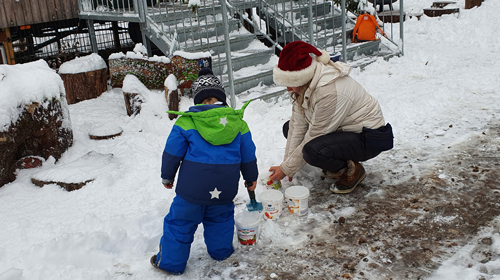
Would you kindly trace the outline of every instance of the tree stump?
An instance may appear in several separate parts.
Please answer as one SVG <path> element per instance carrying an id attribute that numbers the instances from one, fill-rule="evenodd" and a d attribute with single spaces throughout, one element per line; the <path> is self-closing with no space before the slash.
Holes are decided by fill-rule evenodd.
<path id="1" fill-rule="evenodd" d="M 118 168 L 118 165 L 114 158 L 113 154 L 103 154 L 92 151 L 85 155 L 71 162 L 66 162 L 62 164 L 47 165 L 40 168 L 38 172 L 33 173 L 31 179 L 32 183 L 40 187 L 50 184 L 56 184 L 68 191 L 78 190 L 87 184 L 99 178 L 103 174 L 108 174 L 114 171 Z"/>
<path id="2" fill-rule="evenodd" d="M 456 1 L 436 1 L 432 4 L 431 8 L 443 8 L 451 4 L 456 4 Z"/>
<path id="3" fill-rule="evenodd" d="M 385 12 L 377 13 L 378 18 L 383 22 L 386 23 L 396 23 L 400 22 L 400 15 L 399 11 L 383 11 Z M 403 20 L 404 22 L 406 16 L 404 13 L 403 16 Z"/>
<path id="4" fill-rule="evenodd" d="M 64 112 L 64 108 L 59 100 L 53 100 L 45 100 L 40 103 L 34 103 L 25 105 L 18 120 L 4 131 L 0 131 L 0 186 L 13 181 L 16 179 L 16 170 L 19 160 L 27 156 L 38 156 L 46 159 L 52 156 L 58 160 L 62 155 L 73 143 L 73 133 L 71 127 L 62 124 L 68 114 Z"/>
<path id="5" fill-rule="evenodd" d="M 141 109 L 141 105 L 143 101 L 141 97 L 138 93 L 131 93 L 123 92 L 126 107 L 127 115 L 130 116 L 134 116 L 140 113 Z"/>
<path id="6" fill-rule="evenodd" d="M 89 133 L 89 135 L 90 139 L 95 140 L 100 140 L 111 139 L 117 137 L 121 135 L 123 131 L 123 129 L 117 125 L 113 124 L 106 124 L 99 127 L 92 129 Z"/>
<path id="7" fill-rule="evenodd" d="M 68 183 L 56 181 L 46 181 L 38 180 L 34 178 L 31 179 L 31 180 L 33 184 L 40 187 L 44 187 L 45 185 L 52 184 L 56 184 L 68 191 L 72 191 L 80 189 L 88 183 L 94 181 L 92 180 L 88 180 L 84 182 L 78 183 Z"/>
<path id="8" fill-rule="evenodd" d="M 484 0 L 465 0 L 465 9 L 470 9 L 474 7 L 479 7 Z"/>
<path id="9" fill-rule="evenodd" d="M 68 104 L 72 104 L 89 99 L 96 98 L 106 91 L 107 91 L 107 66 L 103 58 L 95 53 L 90 54 L 90 55 L 82 57 L 78 57 L 62 64 L 59 69 L 59 74 L 64 82 L 64 86 L 66 90 L 66 96 Z"/>
<path id="10" fill-rule="evenodd" d="M 427 9 L 423 9 L 425 15 L 429 17 L 439 17 L 446 14 L 452 14 L 459 13 L 459 8 L 425 8 Z"/>
<path id="11" fill-rule="evenodd" d="M 169 108 L 169 110 L 176 111 L 180 110 L 179 109 L 179 90 L 175 90 L 170 92 L 168 100 Z M 172 120 L 178 117 L 178 115 L 169 113 L 168 115 L 170 120 Z"/>
<path id="12" fill-rule="evenodd" d="M 197 77 L 199 70 L 207 67 L 211 68 L 211 57 L 209 56 L 196 59 L 189 59 L 178 55 L 174 55 L 169 63 L 144 59 L 127 58 L 126 56 L 122 56 L 109 59 L 110 78 L 112 87 L 122 87 L 126 75 L 131 74 L 135 76 L 150 90 L 155 89 L 160 90 L 164 88 L 164 81 L 171 73 L 176 77 L 179 82 L 180 87 L 188 88 Z"/>
<path id="13" fill-rule="evenodd" d="M 59 75 L 52 70 L 44 60 L 40 60 L 33 62 L 10 66 L 2 66 L 0 77 L 0 90 L 2 98 L 0 102 L 0 110 L 3 118 L 0 118 L 0 187 L 16 179 L 18 169 L 30 167 L 37 167 L 42 162 L 41 158 L 46 159 L 52 157 L 57 161 L 73 143 L 73 134 L 68 106 L 65 98 L 63 81 Z"/>
<path id="14" fill-rule="evenodd" d="M 64 86 L 66 91 L 66 97 L 69 104 L 74 104 L 79 102 L 85 100 L 96 98 L 100 96 L 103 92 L 107 91 L 107 69 L 101 69 L 92 71 L 79 73 L 69 74 L 59 74 L 64 82 Z"/>

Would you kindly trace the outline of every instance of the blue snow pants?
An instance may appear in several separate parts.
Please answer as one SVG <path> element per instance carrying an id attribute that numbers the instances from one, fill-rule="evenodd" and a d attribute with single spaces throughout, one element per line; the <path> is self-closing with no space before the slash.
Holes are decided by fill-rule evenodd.
<path id="1" fill-rule="evenodd" d="M 191 244 L 193 242 L 195 233 L 199 224 L 203 222 L 204 230 L 204 239 L 209 255 L 216 260 L 223 260 L 229 257 L 234 251 L 232 244 L 234 231 L 234 203 L 222 205 L 199 205 L 190 203 L 176 195 L 171 205 L 170 210 L 164 219 L 163 235 L 160 241 L 159 252 L 156 259 L 159 268 L 166 271 L 176 274 L 180 274 L 184 272 L 189 257 Z"/>

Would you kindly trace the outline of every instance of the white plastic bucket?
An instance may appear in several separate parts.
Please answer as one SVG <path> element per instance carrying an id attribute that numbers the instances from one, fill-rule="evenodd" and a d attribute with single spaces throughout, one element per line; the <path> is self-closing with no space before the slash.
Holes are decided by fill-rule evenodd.
<path id="1" fill-rule="evenodd" d="M 260 220 L 260 213 L 257 211 L 249 212 L 251 211 L 243 211 L 235 216 L 235 223 L 237 232 L 237 236 L 238 240 L 241 245 L 252 245 L 256 244 L 258 232 Z"/>
<path id="2" fill-rule="evenodd" d="M 274 220 L 280 218 L 282 214 L 282 205 L 284 196 L 283 196 L 282 192 L 278 190 L 270 189 L 271 190 L 266 190 L 261 193 L 260 197 L 259 197 L 262 203 L 264 212 L 264 216 L 268 219 Z"/>
<path id="3" fill-rule="evenodd" d="M 308 214 L 308 203 L 309 191 L 306 187 L 302 186 L 291 186 L 285 190 L 285 195 L 289 212 L 293 214 L 297 214 L 300 216 Z"/>

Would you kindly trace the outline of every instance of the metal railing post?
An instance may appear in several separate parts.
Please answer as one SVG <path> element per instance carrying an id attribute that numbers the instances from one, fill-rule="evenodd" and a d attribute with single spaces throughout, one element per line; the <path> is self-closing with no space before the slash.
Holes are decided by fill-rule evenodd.
<path id="1" fill-rule="evenodd" d="M 404 19 L 405 21 L 404 14 L 404 10 L 403 0 L 400 0 L 400 21 L 399 19 L 400 25 L 400 45 L 401 54 L 404 55 Z"/>
<path id="2" fill-rule="evenodd" d="M 315 45 L 314 39 L 313 24 L 313 13 L 312 4 L 312 0 L 309 0 L 309 4 L 308 11 L 309 15 L 308 16 L 308 21 L 309 29 L 308 27 L 309 42 L 310 44 Z"/>
<path id="3" fill-rule="evenodd" d="M 143 44 L 146 48 L 148 57 L 152 57 L 151 41 L 149 39 L 146 35 L 147 34 L 149 30 L 147 30 L 148 26 L 146 22 L 146 20 L 148 13 L 148 9 L 147 5 L 146 0 L 134 0 L 138 2 L 138 11 L 139 17 L 141 21 L 140 24 L 142 32 L 142 38 Z"/>
<path id="4" fill-rule="evenodd" d="M 231 56 L 230 43 L 229 31 L 227 11 L 227 0 L 223 0 L 221 1 L 222 7 L 222 14 L 224 29 L 225 46 L 226 58 L 228 78 L 230 94 L 231 99 L 230 101 L 232 109 L 236 107 L 235 96 L 233 76 Z"/>
<path id="5" fill-rule="evenodd" d="M 88 22 L 89 38 L 90 36 L 91 48 L 93 53 L 98 53 L 97 41 L 96 38 L 94 26 L 94 21 L 91 19 L 89 19 Z"/>
<path id="6" fill-rule="evenodd" d="M 341 18 L 342 22 L 342 61 L 345 62 L 346 62 L 346 46 L 347 44 L 346 39 L 347 41 L 346 34 L 346 15 L 345 0 L 341 0 L 341 10 L 342 14 Z"/>

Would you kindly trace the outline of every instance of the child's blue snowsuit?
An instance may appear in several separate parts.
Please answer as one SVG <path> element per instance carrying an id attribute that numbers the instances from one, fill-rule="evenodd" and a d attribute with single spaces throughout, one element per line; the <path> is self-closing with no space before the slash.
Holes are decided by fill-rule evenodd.
<path id="1" fill-rule="evenodd" d="M 256 181 L 258 175 L 254 144 L 246 122 L 242 119 L 246 103 L 240 110 L 218 105 L 199 105 L 191 107 L 189 111 L 183 113 L 174 112 L 182 115 L 176 122 L 169 136 L 163 153 L 161 175 L 163 179 L 173 180 L 179 167 L 179 172 L 176 188 L 176 196 L 173 201 L 169 212 L 164 219 L 164 232 L 160 242 L 160 250 L 155 261 L 159 268 L 172 273 L 180 274 L 184 272 L 190 253 L 190 249 L 198 224 L 203 223 L 204 229 L 204 239 L 209 255 L 216 260 L 222 260 L 230 256 L 234 250 L 232 245 L 234 229 L 234 207 L 233 200 L 237 193 L 240 176 L 240 171 L 246 181 Z"/>

